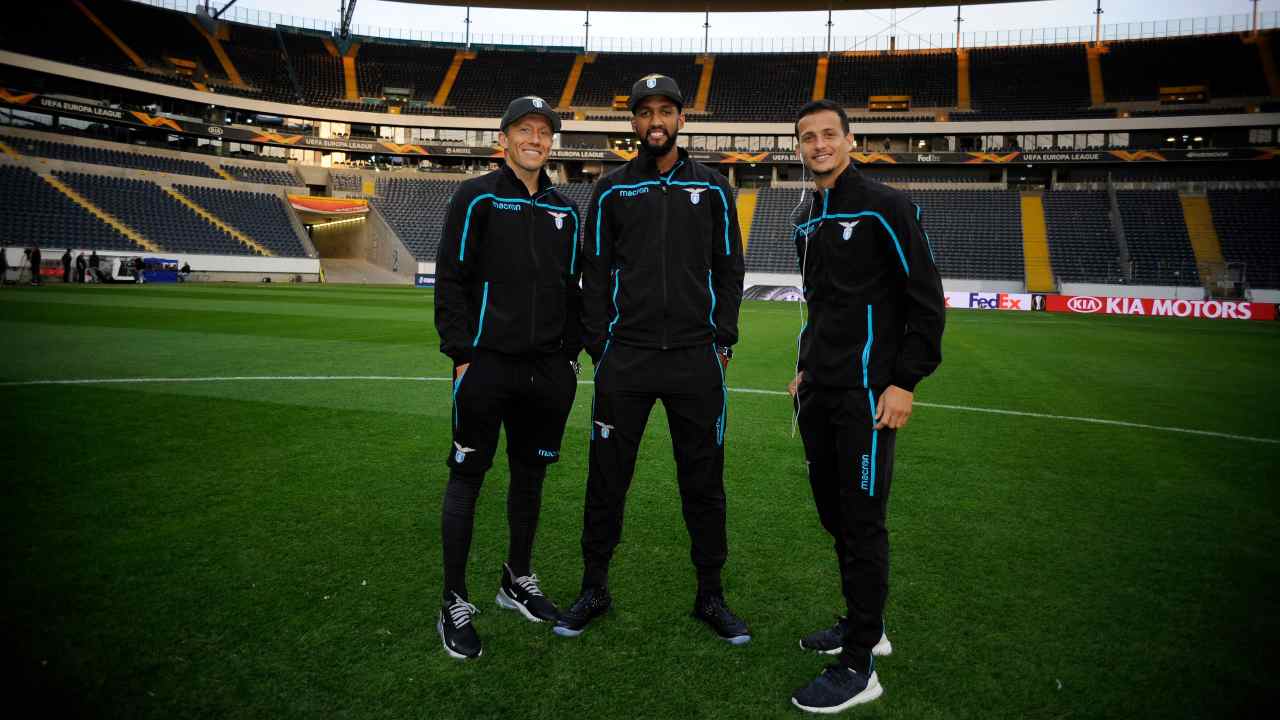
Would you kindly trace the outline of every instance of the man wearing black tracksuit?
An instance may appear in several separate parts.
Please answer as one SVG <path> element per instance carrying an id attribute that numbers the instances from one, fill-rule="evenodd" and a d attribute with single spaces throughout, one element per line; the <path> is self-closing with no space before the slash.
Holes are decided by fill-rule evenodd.
<path id="1" fill-rule="evenodd" d="M 502 169 L 462 183 L 449 203 L 437 260 L 435 319 L 443 351 L 454 364 L 452 445 L 447 460 L 450 471 L 442 515 L 444 567 L 444 602 L 437 625 L 445 651 L 457 659 L 478 657 L 483 649 L 471 619 L 477 609 L 468 600 L 465 575 L 477 495 L 496 450 L 500 424 L 506 427 L 510 482 L 507 504 L 510 546 L 496 601 L 533 622 L 555 621 L 559 610 L 544 596 L 530 565 L 546 467 L 558 460 L 563 432 L 577 390 L 576 360 L 581 348 L 579 218 L 577 206 L 554 188 L 543 168 L 561 120 L 540 97 L 528 96 L 513 100 L 502 120 L 499 138 L 506 152 Z"/>
<path id="2" fill-rule="evenodd" d="M 851 137 L 844 110 L 829 101 L 814 101 L 801 110 L 797 124 L 798 150 L 815 179 L 815 188 L 791 221 L 809 316 L 800 336 L 797 374 L 792 383 L 811 487 L 821 524 L 834 539 L 847 617 L 800 640 L 802 648 L 839 656 L 840 661 L 791 698 L 800 709 L 815 712 L 834 712 L 877 698 L 881 692 L 874 657 L 892 653 L 882 620 L 888 592 L 888 534 L 885 521 L 892 474 L 896 431 L 908 422 L 916 386 L 940 364 L 945 305 L 941 282 L 927 238 L 920 224 L 921 212 L 904 193 L 866 178 L 850 163 Z"/>
<path id="3" fill-rule="evenodd" d="M 585 561 L 581 595 L 556 624 L 556 634 L 574 637 L 612 604 L 607 587 L 608 565 L 621 538 L 625 498 L 633 476 L 638 448 L 654 401 L 662 400 L 672 436 L 684 517 L 691 539 L 691 557 L 698 579 L 693 615 L 708 624 L 725 640 L 738 645 L 751 639 L 746 624 L 727 609 L 719 577 L 727 556 L 725 500 L 723 478 L 727 401 L 724 374 L 735 342 L 744 271 L 741 242 L 732 188 L 721 174 L 694 161 L 675 142 L 683 121 L 681 92 L 672 78 L 651 74 L 636 83 L 631 93 L 632 124 L 641 142 L 640 155 L 596 183 L 587 213 L 583 252 L 584 343 L 596 366 L 582 549 Z"/>

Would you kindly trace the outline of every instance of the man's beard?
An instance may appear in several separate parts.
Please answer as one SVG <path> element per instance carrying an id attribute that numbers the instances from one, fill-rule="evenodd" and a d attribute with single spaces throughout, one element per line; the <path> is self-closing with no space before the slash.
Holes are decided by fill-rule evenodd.
<path id="1" fill-rule="evenodd" d="M 651 146 L 646 137 L 640 136 L 640 147 L 645 153 L 654 157 L 661 157 L 666 155 L 676 144 L 678 133 L 668 132 L 666 141 L 657 147 Z"/>

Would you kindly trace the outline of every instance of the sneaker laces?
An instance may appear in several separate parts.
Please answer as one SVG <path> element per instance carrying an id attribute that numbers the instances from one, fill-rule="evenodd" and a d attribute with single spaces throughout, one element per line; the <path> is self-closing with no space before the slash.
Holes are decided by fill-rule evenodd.
<path id="1" fill-rule="evenodd" d="M 544 593 L 540 590 L 538 576 L 534 573 L 529 574 L 531 575 L 513 578 L 513 584 L 517 585 L 523 590 L 531 596 L 540 597 L 544 597 Z"/>
<path id="2" fill-rule="evenodd" d="M 470 623 L 473 615 L 480 612 L 476 606 L 460 598 L 455 595 L 455 600 L 448 608 L 448 612 L 455 628 L 462 628 Z"/>

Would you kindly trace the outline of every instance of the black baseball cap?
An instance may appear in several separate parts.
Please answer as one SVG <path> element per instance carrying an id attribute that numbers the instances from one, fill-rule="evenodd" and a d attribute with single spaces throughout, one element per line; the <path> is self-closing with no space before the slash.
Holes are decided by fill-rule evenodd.
<path id="1" fill-rule="evenodd" d="M 667 76 L 659 74 L 650 74 L 640 79 L 633 85 L 628 105 L 633 114 L 640 101 L 647 97 L 658 95 L 671 99 L 682 110 L 684 102 L 682 94 L 675 80 Z"/>
<path id="2" fill-rule="evenodd" d="M 509 104 L 501 120 L 500 128 L 503 132 L 511 124 L 528 114 L 535 113 L 542 115 L 548 120 L 554 133 L 558 133 L 561 129 L 561 118 L 550 106 L 545 100 L 538 96 L 530 95 L 517 98 Z"/>

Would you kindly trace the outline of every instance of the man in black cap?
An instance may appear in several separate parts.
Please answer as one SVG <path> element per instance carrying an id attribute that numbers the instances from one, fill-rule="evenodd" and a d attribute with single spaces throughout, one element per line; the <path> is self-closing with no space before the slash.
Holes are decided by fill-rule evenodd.
<path id="1" fill-rule="evenodd" d="M 844 108 L 828 100 L 816 100 L 800 109 L 796 123 L 797 152 L 814 178 L 814 191 L 791 219 L 808 315 L 799 342 L 797 373 L 788 390 L 796 400 L 797 415 L 812 492 L 821 526 L 832 536 L 847 614 L 836 622 L 801 639 L 800 647 L 839 658 L 791 700 L 804 711 L 829 714 L 875 699 L 882 693 L 874 658 L 892 653 L 883 622 L 889 575 L 889 540 L 885 520 L 892 476 L 896 432 L 909 422 L 916 385 L 939 366 L 945 317 L 943 288 L 928 240 L 920 224 L 921 210 L 904 193 L 866 178 L 851 164 L 852 139 Z"/>
<path id="2" fill-rule="evenodd" d="M 468 601 L 466 573 L 477 495 L 496 450 L 500 425 L 505 425 L 510 479 L 507 504 L 510 544 L 496 599 L 499 605 L 535 622 L 556 620 L 559 609 L 544 595 L 530 565 L 547 465 L 558 460 L 562 435 L 577 390 L 577 356 L 581 350 L 579 209 L 552 186 L 544 168 L 561 119 L 541 97 L 529 96 L 513 99 L 501 121 L 499 139 L 505 154 L 502 168 L 461 184 L 449 203 L 437 260 L 435 319 L 442 352 L 451 358 L 454 367 L 452 444 L 447 461 L 450 471 L 442 509 L 444 592 L 437 628 L 447 654 L 458 659 L 479 657 L 483 647 L 471 619 L 478 609 Z"/>
<path id="3" fill-rule="evenodd" d="M 727 400 L 724 376 L 735 343 L 744 272 L 742 248 L 732 188 L 721 174 L 694 161 L 675 142 L 684 123 L 682 94 L 672 78 L 649 74 L 634 85 L 631 95 L 632 126 L 640 141 L 640 155 L 596 183 L 587 216 L 583 256 L 584 342 L 595 363 L 595 392 L 582 543 L 584 566 L 581 594 L 556 625 L 555 633 L 574 637 L 612 604 L 607 587 L 608 565 L 621 536 L 625 497 L 633 476 L 637 452 L 652 406 L 661 399 L 671 432 L 684 517 L 690 536 L 697 583 L 693 614 L 731 644 L 749 642 L 748 625 L 728 609 L 723 594 L 720 575 L 727 556 L 725 493 L 723 479 Z"/>

